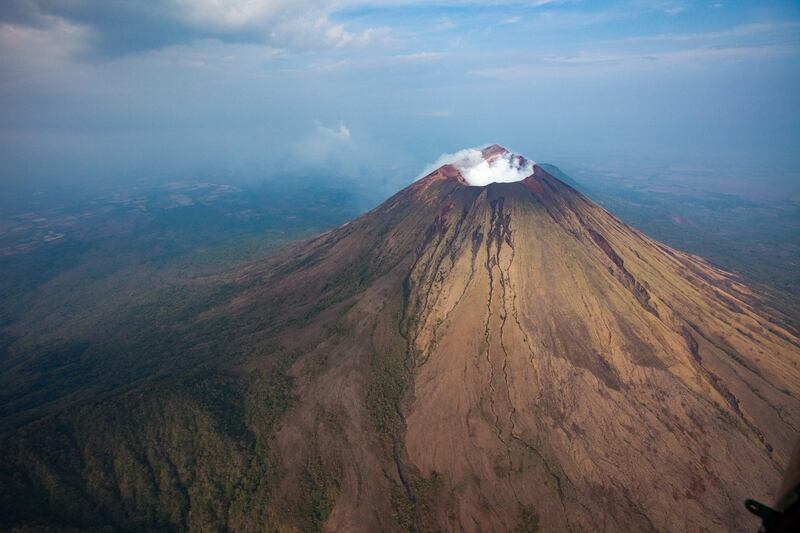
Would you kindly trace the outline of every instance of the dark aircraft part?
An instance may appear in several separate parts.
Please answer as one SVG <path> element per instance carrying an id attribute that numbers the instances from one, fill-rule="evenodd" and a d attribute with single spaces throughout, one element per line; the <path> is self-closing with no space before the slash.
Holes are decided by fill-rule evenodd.
<path id="1" fill-rule="evenodd" d="M 762 519 L 762 525 L 758 531 L 762 533 L 795 533 L 800 531 L 800 499 L 797 498 L 800 493 L 800 484 L 794 490 L 795 502 L 784 511 L 780 512 L 752 499 L 746 500 L 745 506 L 749 511 Z"/>
<path id="2" fill-rule="evenodd" d="M 795 449 L 781 484 L 780 491 L 781 496 L 774 508 L 770 507 L 752 499 L 745 500 L 745 507 L 752 513 L 761 518 L 762 524 L 759 531 L 765 533 L 793 533 L 800 532 L 800 441 Z"/>

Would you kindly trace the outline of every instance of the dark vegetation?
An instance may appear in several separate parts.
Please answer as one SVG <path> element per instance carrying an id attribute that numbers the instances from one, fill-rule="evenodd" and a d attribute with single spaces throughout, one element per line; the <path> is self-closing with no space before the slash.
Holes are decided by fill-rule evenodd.
<path id="1" fill-rule="evenodd" d="M 40 530 L 237 530 L 265 531 L 276 522 L 270 511 L 291 515 L 282 519 L 306 530 L 316 530 L 331 510 L 338 483 L 312 457 L 303 478 L 308 496 L 292 504 L 273 501 L 272 491 L 281 476 L 281 465 L 271 450 L 275 426 L 292 401 L 292 382 L 286 371 L 295 357 L 262 334 L 272 328 L 271 313 L 252 313 L 235 321 L 221 315 L 199 320 L 203 312 L 225 303 L 238 285 L 215 275 L 283 243 L 301 238 L 351 219 L 359 208 L 343 191 L 324 188 L 303 192 L 304 202 L 283 191 L 259 191 L 187 206 L 158 207 L 170 202 L 151 190 L 147 212 L 132 208 L 98 209 L 86 204 L 89 220 L 73 226 L 66 237 L 50 242 L 36 241 L 32 249 L 10 250 L 0 260 L 0 310 L 3 325 L 0 349 L 0 530 L 24 526 Z M 261 361 L 259 369 L 242 373 L 235 363 L 252 357 Z M 37 238 L 36 230 L 32 235 L 0 238 L 0 242 L 14 248 L 20 240 Z M 48 211 L 53 220 L 76 208 Z M 243 221 L 236 216 L 249 209 L 255 213 Z"/>
<path id="2" fill-rule="evenodd" d="M 537 533 L 539 530 L 539 517 L 535 510 L 532 506 L 526 506 L 520 505 L 517 527 L 514 528 L 513 533 Z"/>
<path id="3" fill-rule="evenodd" d="M 413 501 L 407 497 L 402 488 L 396 486 L 391 495 L 392 516 L 396 524 L 404 531 L 437 531 L 434 526 L 437 507 L 441 494 L 441 480 L 436 472 L 432 472 L 427 478 L 415 473 L 411 474 L 409 484 L 414 496 Z"/>
<path id="4" fill-rule="evenodd" d="M 373 332 L 372 347 L 373 356 L 372 361 L 372 374 L 367 393 L 367 405 L 376 431 L 388 440 L 395 436 L 401 431 L 402 420 L 400 415 L 401 402 L 407 389 L 411 375 L 409 358 L 407 350 L 408 343 L 400 334 L 400 306 L 397 304 L 396 320 L 382 327 L 383 331 Z M 377 340 L 382 342 L 376 345 Z"/>
<path id="5" fill-rule="evenodd" d="M 271 522 L 260 510 L 266 510 L 278 475 L 278 466 L 270 451 L 270 429 L 291 402 L 291 382 L 281 371 L 236 378 L 216 373 L 194 375 L 185 379 L 161 380 L 101 403 L 88 402 L 65 413 L 48 417 L 3 438 L 2 489 L 0 496 L 4 528 L 36 519 L 38 526 L 89 528 L 105 525 L 124 530 L 225 529 L 231 527 L 262 531 Z"/>

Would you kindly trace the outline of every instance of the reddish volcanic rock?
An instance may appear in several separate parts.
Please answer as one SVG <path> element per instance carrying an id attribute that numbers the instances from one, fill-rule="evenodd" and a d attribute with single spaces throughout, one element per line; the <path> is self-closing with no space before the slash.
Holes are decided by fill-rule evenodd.
<path id="1" fill-rule="evenodd" d="M 482 152 L 483 157 L 488 161 L 491 161 L 497 157 L 509 153 L 507 149 L 497 144 L 493 144 L 483 149 Z"/>

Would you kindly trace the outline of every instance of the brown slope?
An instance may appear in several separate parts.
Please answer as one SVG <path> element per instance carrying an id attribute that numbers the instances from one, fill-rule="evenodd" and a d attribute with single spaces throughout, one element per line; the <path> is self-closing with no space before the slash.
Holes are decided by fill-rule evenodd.
<path id="1" fill-rule="evenodd" d="M 296 379 L 296 405 L 286 414 L 276 438 L 283 474 L 273 514 L 289 528 L 312 486 L 326 530 L 508 530 L 537 522 L 542 530 L 747 530 L 756 527 L 741 505 L 747 495 L 771 500 L 800 424 L 800 349 L 795 335 L 755 311 L 760 298 L 731 276 L 695 257 L 671 249 L 640 234 L 540 168 L 523 182 L 469 188 L 454 167 L 445 166 L 360 218 L 242 274 L 253 286 L 218 313 L 273 312 L 273 334 L 298 357 L 291 370 Z M 260 365 L 258 359 L 243 364 L 247 369 Z"/>

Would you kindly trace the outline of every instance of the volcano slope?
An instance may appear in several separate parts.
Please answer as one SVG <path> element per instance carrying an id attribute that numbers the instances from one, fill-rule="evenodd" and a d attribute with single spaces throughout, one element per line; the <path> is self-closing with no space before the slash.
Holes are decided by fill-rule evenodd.
<path id="1" fill-rule="evenodd" d="M 354 221 L 237 272 L 226 281 L 224 295 L 187 318 L 170 334 L 187 339 L 175 359 L 193 354 L 191 369 L 202 368 L 204 386 L 163 380 L 117 394 L 107 401 L 72 405 L 59 414 L 14 430 L 3 444 L 13 452 L 3 466 L 6 507 L 15 498 L 44 501 L 40 507 L 16 505 L 12 525 L 37 523 L 84 526 L 110 522 L 120 528 L 169 527 L 190 529 L 376 531 L 648 531 L 751 530 L 758 526 L 741 505 L 746 496 L 771 501 L 800 426 L 800 349 L 796 332 L 757 295 L 727 272 L 647 238 L 537 166 L 524 181 L 469 187 L 457 167 L 446 164 Z M 492 146 L 483 155 L 489 159 L 506 151 Z M 186 389 L 189 400 L 176 401 L 177 391 Z M 216 341 L 190 332 L 212 332 Z M 207 398 L 229 398 L 218 406 Z"/>

